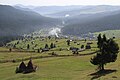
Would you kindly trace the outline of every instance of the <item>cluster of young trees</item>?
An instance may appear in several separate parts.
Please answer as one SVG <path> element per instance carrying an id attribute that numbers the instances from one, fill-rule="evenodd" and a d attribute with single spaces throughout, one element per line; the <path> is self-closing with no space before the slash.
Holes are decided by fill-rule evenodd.
<path id="1" fill-rule="evenodd" d="M 90 59 L 92 60 L 90 62 L 95 65 L 98 65 L 98 69 L 103 71 L 104 69 L 104 65 L 108 64 L 106 63 L 115 62 L 116 61 L 118 52 L 119 52 L 119 47 L 117 43 L 112 39 L 107 39 L 105 35 L 104 34 L 102 38 L 100 33 L 98 36 L 98 40 L 97 44 L 99 49 L 99 52 L 96 54 L 97 55 Z"/>

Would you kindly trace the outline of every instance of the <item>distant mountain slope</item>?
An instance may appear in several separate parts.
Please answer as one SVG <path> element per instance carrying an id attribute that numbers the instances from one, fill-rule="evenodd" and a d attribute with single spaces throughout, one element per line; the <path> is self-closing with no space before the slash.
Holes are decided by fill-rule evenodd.
<path id="1" fill-rule="evenodd" d="M 56 13 L 66 11 L 70 11 L 75 9 L 79 9 L 83 7 L 84 6 L 77 5 L 79 6 L 42 6 L 34 7 L 32 10 L 39 13 L 43 15 L 51 14 L 55 15 L 53 14 Z"/>
<path id="2" fill-rule="evenodd" d="M 14 8 L 25 11 L 32 11 L 32 9 L 28 8 L 21 7 L 16 5 L 15 7 L 14 5 Z"/>
<path id="3" fill-rule="evenodd" d="M 107 16 L 118 14 L 120 13 L 120 10 L 119 9 L 117 10 L 113 11 L 115 10 L 111 11 L 108 11 L 94 14 L 82 14 L 72 17 L 65 18 L 64 20 L 67 26 L 68 25 L 77 24 L 81 24 L 91 22 L 97 20 L 95 19 L 103 18 Z"/>
<path id="4" fill-rule="evenodd" d="M 16 35 L 20 35 L 21 34 L 30 32 L 44 27 L 52 27 L 59 23 L 59 20 L 51 18 L 41 16 L 40 14 L 30 11 L 25 11 L 13 8 L 13 7 L 5 5 L 0 5 L 0 36 Z"/>
<path id="5" fill-rule="evenodd" d="M 85 23 L 79 23 L 80 21 L 74 24 L 70 24 L 63 28 L 62 31 L 64 34 L 74 35 L 78 35 L 85 34 L 91 32 L 96 32 L 100 31 L 111 30 L 120 29 L 120 11 L 119 11 L 115 14 L 106 16 L 99 18 L 101 17 L 91 20 L 93 21 L 89 21 Z M 92 17 L 87 17 L 90 18 Z"/>
<path id="6" fill-rule="evenodd" d="M 64 11 L 59 12 L 51 14 L 47 14 L 47 15 L 52 17 L 63 18 L 67 15 L 69 15 L 69 17 L 72 17 L 85 14 L 94 14 L 98 13 L 107 12 L 111 11 L 120 10 L 120 6 L 116 6 L 104 5 L 100 5 L 96 6 L 82 6 L 80 9 L 79 7 L 77 8 L 71 9 Z"/>

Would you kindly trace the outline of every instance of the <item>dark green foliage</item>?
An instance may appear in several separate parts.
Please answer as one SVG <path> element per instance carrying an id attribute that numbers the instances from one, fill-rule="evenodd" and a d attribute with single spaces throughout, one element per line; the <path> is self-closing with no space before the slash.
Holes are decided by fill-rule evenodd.
<path id="1" fill-rule="evenodd" d="M 53 47 L 54 49 L 54 44 L 52 42 L 50 45 L 51 50 Z"/>
<path id="2" fill-rule="evenodd" d="M 70 46 L 70 40 L 68 40 L 66 41 L 68 46 Z"/>
<path id="3" fill-rule="evenodd" d="M 39 46 L 37 45 L 39 44 L 35 44 L 35 47 Z"/>
<path id="4" fill-rule="evenodd" d="M 45 48 L 49 48 L 48 44 L 45 44 Z"/>
<path id="5" fill-rule="evenodd" d="M 27 46 L 27 49 L 31 48 L 30 47 L 29 43 Z"/>
<path id="6" fill-rule="evenodd" d="M 84 45 L 81 45 L 81 49 L 85 48 L 84 47 Z"/>
<path id="7" fill-rule="evenodd" d="M 106 42 L 107 40 L 105 33 L 103 36 L 103 41 Z"/>
<path id="8" fill-rule="evenodd" d="M 56 45 L 52 43 L 50 45 L 51 50 L 52 48 L 56 48 Z"/>
<path id="9" fill-rule="evenodd" d="M 75 40 L 74 43 L 77 43 Z"/>
<path id="10" fill-rule="evenodd" d="M 97 46 L 98 44 L 98 48 L 100 48 L 101 49 L 102 44 L 101 46 L 102 41 L 101 34 L 99 34 L 97 38 L 98 39 Z"/>
<path id="11" fill-rule="evenodd" d="M 51 39 L 51 36 L 48 36 L 49 40 Z"/>
<path id="12" fill-rule="evenodd" d="M 115 39 L 115 37 L 112 38 Z"/>
<path id="13" fill-rule="evenodd" d="M 18 40 L 16 44 L 19 44 L 19 42 Z"/>
<path id="14" fill-rule="evenodd" d="M 12 50 L 10 47 L 9 51 L 11 52 Z"/>
<path id="15" fill-rule="evenodd" d="M 98 38 L 98 42 L 97 43 L 98 47 L 100 50 L 101 52 L 102 47 L 104 42 L 107 42 L 107 39 L 104 33 L 103 38 L 102 38 L 100 33 L 97 38 Z"/>
<path id="16" fill-rule="evenodd" d="M 56 56 L 58 55 L 54 52 L 52 52 L 51 55 Z"/>
<path id="17" fill-rule="evenodd" d="M 104 70 L 104 65 L 111 62 L 115 62 L 117 58 L 117 55 L 119 51 L 119 47 L 117 43 L 112 39 L 108 39 L 107 41 L 107 38 L 105 36 L 104 34 L 103 38 L 100 39 L 103 40 L 99 42 L 102 42 L 98 44 L 102 46 L 99 47 L 100 50 L 97 54 L 97 55 L 90 59 L 92 60 L 90 62 L 95 65 L 98 65 L 99 69 L 100 70 Z M 100 40 L 99 38 L 98 40 Z"/>
<path id="18" fill-rule="evenodd" d="M 85 43 L 87 41 L 85 38 Z"/>
<path id="19" fill-rule="evenodd" d="M 40 53 L 40 49 L 38 49 L 37 52 Z"/>
<path id="20" fill-rule="evenodd" d="M 56 48 L 56 44 L 54 44 L 53 47 Z"/>

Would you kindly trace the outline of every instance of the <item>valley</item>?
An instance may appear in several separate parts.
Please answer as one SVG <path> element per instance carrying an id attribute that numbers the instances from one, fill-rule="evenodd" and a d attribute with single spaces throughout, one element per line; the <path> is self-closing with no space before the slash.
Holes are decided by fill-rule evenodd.
<path id="1" fill-rule="evenodd" d="M 39 5 L 39 6 L 17 4 L 13 5 L 8 5 L 0 4 L 0 72 L 1 70 L 0 76 L 0 80 L 120 80 L 120 56 L 119 52 L 120 42 L 120 5 L 71 5 L 59 6 L 55 5 L 49 6 L 43 6 Z"/>

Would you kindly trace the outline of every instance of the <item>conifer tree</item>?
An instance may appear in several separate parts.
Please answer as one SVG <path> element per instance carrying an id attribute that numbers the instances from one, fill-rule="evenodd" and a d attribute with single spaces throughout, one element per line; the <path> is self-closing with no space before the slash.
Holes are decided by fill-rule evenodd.
<path id="1" fill-rule="evenodd" d="M 54 44 L 52 42 L 50 45 L 50 48 L 54 48 Z"/>
<path id="2" fill-rule="evenodd" d="M 119 47 L 117 43 L 112 39 L 107 39 L 105 35 L 103 35 L 103 38 L 101 38 L 102 42 L 103 43 L 99 43 L 99 42 L 101 42 L 100 39 L 100 35 L 98 36 L 99 40 L 98 38 L 98 42 L 99 44 L 97 45 L 100 47 L 98 47 L 100 50 L 93 58 L 92 57 L 90 62 L 95 65 L 98 65 L 99 70 L 104 70 L 104 65 L 111 62 L 115 62 L 117 58 L 117 55 L 119 51 Z"/>
<path id="3" fill-rule="evenodd" d="M 45 43 L 45 48 L 49 48 L 47 43 L 46 45 Z"/>

